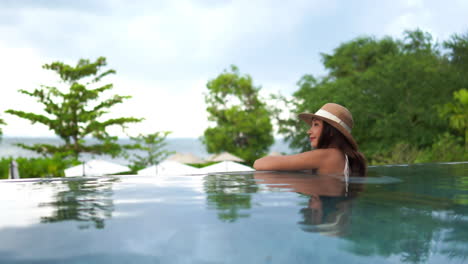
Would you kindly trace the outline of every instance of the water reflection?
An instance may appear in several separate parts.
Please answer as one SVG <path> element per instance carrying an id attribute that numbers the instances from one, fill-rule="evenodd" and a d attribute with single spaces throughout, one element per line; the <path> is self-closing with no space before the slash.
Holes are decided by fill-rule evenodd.
<path id="1" fill-rule="evenodd" d="M 316 232 L 324 235 L 333 236 L 342 236 L 346 234 L 350 222 L 351 210 L 351 202 L 362 189 L 362 184 L 355 184 L 349 185 L 340 177 L 294 173 L 274 173 L 256 172 L 254 176 L 258 183 L 264 184 L 268 187 L 274 189 L 279 190 L 283 189 L 301 194 L 307 201 L 299 212 L 302 219 L 298 223 L 302 230 L 308 232 Z"/>
<path id="2" fill-rule="evenodd" d="M 78 228 L 82 229 L 86 229 L 92 226 L 98 229 L 105 228 L 105 220 L 111 218 L 114 210 L 113 195 L 112 186 L 113 182 L 117 181 L 117 178 L 107 178 L 109 179 L 81 180 L 69 180 L 60 185 L 60 188 L 54 196 L 54 201 L 39 204 L 39 207 L 48 207 L 53 210 L 50 216 L 41 216 L 41 223 L 52 223 L 73 220 L 79 222 Z"/>
<path id="3" fill-rule="evenodd" d="M 366 191 L 353 202 L 353 224 L 346 239 L 352 243 L 346 248 L 352 253 L 363 256 L 381 256 L 385 257 L 398 256 L 401 262 L 408 263 L 426 263 L 436 256 L 451 259 L 458 263 L 468 260 L 468 208 L 460 197 L 463 192 L 463 188 L 460 183 L 466 178 L 466 165 L 457 166 L 421 165 L 404 168 L 375 168 L 381 174 L 396 175 L 404 179 L 402 183 L 384 187 L 380 186 L 366 186 Z"/>
<path id="4" fill-rule="evenodd" d="M 308 174 L 263 172 L 198 176 L 185 176 L 161 178 L 129 176 L 110 179 L 55 180 L 44 182 L 0 182 L 1 208 L 5 213 L 0 222 L 0 263 L 29 263 L 39 260 L 43 263 L 90 262 L 113 263 L 117 262 L 210 263 L 286 263 L 291 262 L 302 263 L 326 261 L 336 263 L 468 263 L 468 208 L 466 200 L 468 165 L 436 165 L 372 168 L 365 181 L 350 180 L 348 191 L 342 179 Z M 84 232 L 76 227 L 87 228 Z M 43 224 L 37 224 L 40 218 Z"/>
<path id="5" fill-rule="evenodd" d="M 225 222 L 233 222 L 240 218 L 248 217 L 247 209 L 251 209 L 251 194 L 257 192 L 258 188 L 254 183 L 252 174 L 214 174 L 208 175 L 204 178 L 204 188 L 207 198 L 208 208 L 213 208 L 217 210 L 219 219 Z"/>
<path id="6" fill-rule="evenodd" d="M 445 246 L 441 249 L 442 253 L 448 256 L 449 258 L 462 260 L 462 262 L 468 261 L 468 217 L 466 209 L 463 217 L 463 213 L 453 213 L 448 215 L 442 221 L 443 228 L 445 231 L 445 235 L 443 239 Z"/>

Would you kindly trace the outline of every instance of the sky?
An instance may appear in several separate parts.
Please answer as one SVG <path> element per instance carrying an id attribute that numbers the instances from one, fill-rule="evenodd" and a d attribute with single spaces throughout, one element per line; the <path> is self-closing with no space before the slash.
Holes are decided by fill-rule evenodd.
<path id="1" fill-rule="evenodd" d="M 287 1 L 271 0 L 160 0 L 156 1 L 100 0 L 67 1 L 63 0 L 0 0 L 0 117 L 8 124 L 2 128 L 5 137 L 30 137 L 55 136 L 45 126 L 4 113 L 7 108 L 43 114 L 41 105 L 32 98 L 18 92 L 19 88 L 31 91 L 43 85 L 62 87 L 57 76 L 41 68 L 44 64 L 59 61 L 73 65 L 81 58 L 94 60 L 100 56 L 107 57 L 108 69 L 115 69 L 117 74 L 103 79 L 102 84 L 114 83 L 113 94 L 128 95 L 132 98 L 114 107 L 108 117 L 134 116 L 144 118 L 144 122 L 130 125 L 126 131 L 112 128 L 111 133 L 120 136 L 152 133 L 156 131 L 172 131 L 170 137 L 200 137 L 209 125 L 204 96 L 207 92 L 206 83 L 220 74 L 232 64 L 238 66 L 241 73 L 251 75 L 255 86 L 261 86 L 261 96 L 265 98 L 276 92 L 288 96 L 298 89 L 296 83 L 305 73 L 319 77 L 325 75 L 320 53 L 330 54 L 340 44 L 361 36 L 401 38 L 404 31 L 418 28 L 430 33 L 436 41 L 447 40 L 451 35 L 468 33 L 468 0 L 383 0 L 379 1 L 367 0 L 291 0 Z"/>

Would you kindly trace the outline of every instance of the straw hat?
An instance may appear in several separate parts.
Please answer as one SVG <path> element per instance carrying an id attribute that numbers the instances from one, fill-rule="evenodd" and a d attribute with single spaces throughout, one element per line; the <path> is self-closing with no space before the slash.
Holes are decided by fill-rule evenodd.
<path id="1" fill-rule="evenodd" d="M 351 136 L 351 131 L 353 127 L 353 120 L 352 115 L 348 109 L 338 104 L 332 103 L 327 103 L 318 110 L 315 114 L 307 113 L 303 113 L 299 114 L 299 118 L 304 121 L 310 125 L 312 124 L 312 120 L 316 118 L 322 120 L 326 122 L 340 131 L 347 139 L 352 146 L 356 149 L 358 148 L 357 144 L 352 135 Z"/>

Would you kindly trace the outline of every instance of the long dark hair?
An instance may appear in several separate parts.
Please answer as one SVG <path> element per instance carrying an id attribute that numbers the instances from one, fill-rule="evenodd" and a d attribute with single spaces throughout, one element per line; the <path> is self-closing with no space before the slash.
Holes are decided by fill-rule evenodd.
<path id="1" fill-rule="evenodd" d="M 363 154 L 358 151 L 348 140 L 341 132 L 334 127 L 330 125 L 325 121 L 323 121 L 323 127 L 322 132 L 319 138 L 317 148 L 320 149 L 335 147 L 339 149 L 348 156 L 349 163 L 351 174 L 355 176 L 367 176 L 367 162 Z"/>

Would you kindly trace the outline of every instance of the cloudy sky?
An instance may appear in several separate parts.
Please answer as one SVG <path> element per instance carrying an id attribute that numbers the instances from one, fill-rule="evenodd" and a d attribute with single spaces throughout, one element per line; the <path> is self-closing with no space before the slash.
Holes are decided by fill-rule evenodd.
<path id="1" fill-rule="evenodd" d="M 32 90 L 42 84 L 57 85 L 58 77 L 40 67 L 44 64 L 59 60 L 73 65 L 81 58 L 95 59 L 100 56 L 106 56 L 109 68 L 116 69 L 117 74 L 104 80 L 115 84 L 114 93 L 134 96 L 129 100 L 114 109 L 112 115 L 144 117 L 145 121 L 130 128 L 128 132 L 133 135 L 163 130 L 173 132 L 171 137 L 199 137 L 208 126 L 204 95 L 207 81 L 214 78 L 232 64 L 237 65 L 242 73 L 251 75 L 255 85 L 262 87 L 262 96 L 279 92 L 288 96 L 297 89 L 295 84 L 303 74 L 321 75 L 325 73 L 320 60 L 320 53 L 329 53 L 341 43 L 363 35 L 401 37 L 403 30 L 418 28 L 430 32 L 436 40 L 446 40 L 451 34 L 468 32 L 468 0 L 429 1 L 421 0 L 353 0 L 292 0 L 288 1 L 272 0 L 161 0 L 157 1 L 135 0 L 83 0 L 77 1 L 55 0 L 0 0 L 0 116 L 9 124 L 3 128 L 4 136 L 53 136 L 52 132 L 40 124 L 32 125 L 27 121 L 4 113 L 7 108 L 41 113 L 41 106 L 27 96 L 17 93 L 18 89 Z M 121 136 L 121 131 L 113 131 Z"/>

